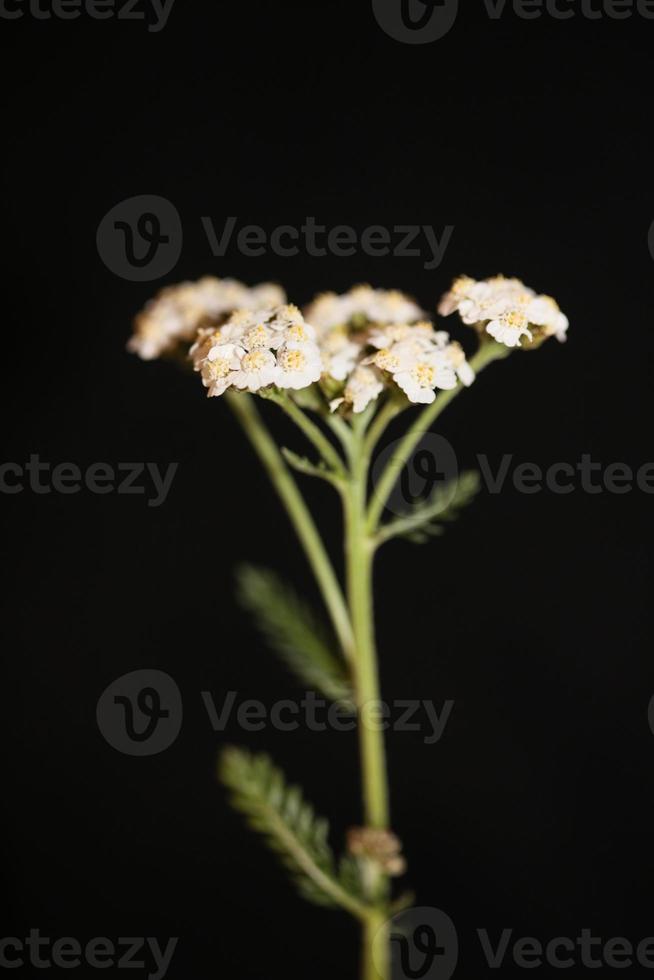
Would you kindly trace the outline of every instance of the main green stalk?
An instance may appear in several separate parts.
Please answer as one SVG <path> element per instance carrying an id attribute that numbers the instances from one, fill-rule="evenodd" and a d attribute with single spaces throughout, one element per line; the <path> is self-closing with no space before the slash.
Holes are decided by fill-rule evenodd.
<path id="1" fill-rule="evenodd" d="M 389 800 L 384 737 L 379 716 L 380 688 L 374 626 L 373 577 L 374 546 L 367 530 L 367 490 L 369 454 L 365 449 L 365 424 L 354 422 L 352 438 L 348 452 L 350 467 L 349 479 L 344 491 L 346 576 L 348 601 L 355 643 L 354 674 L 355 690 L 359 721 L 358 728 L 364 817 L 366 826 L 382 830 L 389 829 Z M 363 924 L 362 943 L 362 980 L 390 980 L 390 953 L 387 932 L 387 912 L 384 906 L 388 896 L 388 878 L 379 870 L 371 888 L 371 901 L 375 904 Z"/>
<path id="2" fill-rule="evenodd" d="M 380 690 L 375 642 L 372 579 L 374 549 L 366 528 L 367 498 L 367 464 L 362 448 L 362 434 L 355 430 L 350 452 L 351 474 L 344 493 L 347 594 L 355 645 L 354 674 L 356 700 L 359 713 L 359 730 L 364 812 L 366 825 L 378 829 L 388 829 L 389 811 L 384 742 L 376 707 L 380 700 Z"/>

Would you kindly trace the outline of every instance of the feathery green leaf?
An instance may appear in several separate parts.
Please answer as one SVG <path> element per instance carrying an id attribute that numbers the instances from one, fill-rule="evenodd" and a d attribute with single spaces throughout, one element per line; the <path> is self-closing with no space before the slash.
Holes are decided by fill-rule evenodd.
<path id="1" fill-rule="evenodd" d="M 321 692 L 330 699 L 351 707 L 354 701 L 345 665 L 335 648 L 335 643 L 322 623 L 308 605 L 272 571 L 244 564 L 237 571 L 238 597 L 243 607 L 253 614 L 259 628 L 275 651 L 304 684 Z"/>
<path id="2" fill-rule="evenodd" d="M 383 526 L 376 539 L 381 543 L 394 537 L 402 537 L 414 543 L 424 543 L 432 537 L 438 536 L 444 533 L 444 525 L 457 519 L 461 510 L 472 502 L 480 488 L 480 478 L 477 471 L 464 471 L 457 479 L 449 481 L 440 487 L 426 500 L 418 502 L 409 512 Z"/>
<path id="3" fill-rule="evenodd" d="M 327 907 L 342 907 L 359 917 L 365 911 L 357 889 L 350 890 L 352 878 L 337 874 L 334 856 L 327 840 L 329 828 L 327 821 L 318 817 L 298 787 L 287 785 L 282 773 L 265 754 L 255 755 L 240 749 L 231 747 L 224 750 L 220 761 L 219 776 L 230 792 L 232 805 L 245 816 L 249 825 L 264 838 L 267 845 L 273 850 L 290 873 L 301 895 L 312 903 Z"/>

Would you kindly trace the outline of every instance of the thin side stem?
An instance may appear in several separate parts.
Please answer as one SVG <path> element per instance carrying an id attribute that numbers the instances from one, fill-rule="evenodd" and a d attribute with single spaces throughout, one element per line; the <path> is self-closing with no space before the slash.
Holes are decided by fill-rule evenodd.
<path id="1" fill-rule="evenodd" d="M 456 388 L 440 392 L 436 399 L 419 414 L 393 453 L 375 489 L 368 511 L 367 530 L 372 535 L 377 528 L 386 503 L 401 472 L 421 438 L 435 420 L 464 387 L 459 383 Z M 510 349 L 494 342 L 484 341 L 469 363 L 477 374 L 493 361 L 509 356 Z"/>
<path id="2" fill-rule="evenodd" d="M 280 406 L 304 434 L 334 471 L 340 475 L 345 473 L 343 461 L 334 447 L 321 430 L 291 398 L 285 395 L 269 399 Z"/>
<path id="3" fill-rule="evenodd" d="M 368 464 L 375 447 L 389 424 L 402 410 L 402 405 L 399 400 L 389 397 L 376 416 L 369 429 L 364 440 L 363 450 Z"/>
<path id="4" fill-rule="evenodd" d="M 294 526 L 320 588 L 338 639 L 346 657 L 351 660 L 354 650 L 354 641 L 352 627 L 342 590 L 315 524 L 295 481 L 255 407 L 251 396 L 245 393 L 227 393 L 225 397 L 261 460 Z"/>

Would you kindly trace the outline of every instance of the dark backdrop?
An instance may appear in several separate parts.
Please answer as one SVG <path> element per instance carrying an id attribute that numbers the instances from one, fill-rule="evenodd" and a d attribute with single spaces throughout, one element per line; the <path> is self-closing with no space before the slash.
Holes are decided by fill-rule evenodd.
<path id="1" fill-rule="evenodd" d="M 2 696 L 5 916 L 1 935 L 25 937 L 32 927 L 51 937 L 179 936 L 170 978 L 352 978 L 359 939 L 346 917 L 301 904 L 269 855 L 230 812 L 214 775 L 218 749 L 228 741 L 268 749 L 332 821 L 335 844 L 358 818 L 356 741 L 344 734 L 212 731 L 199 692 L 273 701 L 298 694 L 232 600 L 232 569 L 243 558 L 275 565 L 309 591 L 303 559 L 279 508 L 225 406 L 166 363 L 144 365 L 124 352 L 132 316 L 162 284 L 205 273 L 281 281 L 299 304 L 323 288 L 343 289 L 359 281 L 404 288 L 430 308 L 454 274 L 515 274 L 558 299 L 571 320 L 570 341 L 497 365 L 454 405 L 440 427 L 466 465 L 485 452 L 495 468 L 505 452 L 545 467 L 557 461 L 642 464 L 651 460 L 652 261 L 646 236 L 654 218 L 649 151 L 652 21 L 488 19 L 479 3 L 464 12 L 448 36 L 430 45 L 401 45 L 382 32 L 368 5 L 177 2 L 165 30 L 152 34 L 139 22 L 3 20 L 4 221 L 5 461 L 93 462 L 155 461 L 180 465 L 165 506 L 150 509 L 139 495 L 3 494 L 5 669 Z M 395 733 L 388 739 L 394 826 L 404 840 L 418 903 L 444 909 L 456 923 L 461 943 L 460 977 L 487 975 L 473 931 L 479 927 L 546 939 L 590 928 L 605 938 L 652 935 L 654 737 L 647 722 L 654 681 L 650 639 L 651 497 L 643 493 L 518 494 L 510 486 L 497 496 L 487 492 L 444 538 L 426 547 L 390 545 L 378 567 L 380 656 L 386 697 L 452 699 L 456 704 L 441 742 L 425 746 L 421 734 Z M 242 256 L 232 246 L 223 259 L 213 259 L 199 220 L 203 215 L 272 227 L 313 216 L 329 226 L 416 223 L 455 228 L 441 268 L 426 271 L 420 258 Z M 173 676 L 184 697 L 184 728 L 169 750 L 148 758 L 128 757 L 106 744 L 95 723 L 96 702 L 108 683 L 137 668 L 157 668 Z M 131 283 L 108 269 L 95 248 L 99 220 L 119 201 L 140 194 L 159 194 L 176 205 L 185 232 L 177 267 L 156 283 Z M 323 493 L 311 488 L 326 538 L 338 545 L 338 518 Z M 286 442 L 296 437 L 275 419 Z"/>

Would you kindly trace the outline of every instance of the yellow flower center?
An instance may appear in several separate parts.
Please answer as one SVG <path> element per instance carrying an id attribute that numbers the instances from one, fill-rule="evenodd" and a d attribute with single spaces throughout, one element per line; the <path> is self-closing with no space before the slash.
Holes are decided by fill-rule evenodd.
<path id="1" fill-rule="evenodd" d="M 247 332 L 244 339 L 248 347 L 268 347 L 268 333 L 265 326 L 262 324 L 258 324 Z"/>
<path id="2" fill-rule="evenodd" d="M 306 358 L 303 352 L 299 350 L 288 350 L 283 352 L 280 358 L 280 362 L 283 369 L 289 371 L 299 371 L 305 366 Z"/>
<path id="3" fill-rule="evenodd" d="M 207 362 L 209 375 L 212 380 L 216 380 L 225 377 L 229 372 L 230 368 L 228 359 L 223 358 L 219 358 L 215 360 Z"/>
<path id="4" fill-rule="evenodd" d="M 512 310 L 504 315 L 504 320 L 507 326 L 517 329 L 525 329 L 527 326 L 527 318 L 520 310 Z"/>
<path id="5" fill-rule="evenodd" d="M 427 387 L 432 387 L 434 380 L 434 367 L 423 362 L 416 365 L 414 369 L 414 376 L 419 385 Z"/>
<path id="6" fill-rule="evenodd" d="M 250 352 L 244 356 L 241 363 L 244 370 L 249 371 L 255 371 L 260 370 L 268 365 L 268 359 L 265 352 L 259 349 Z"/>
<path id="7" fill-rule="evenodd" d="M 399 358 L 393 354 L 390 348 L 383 348 L 375 357 L 375 363 L 383 370 L 391 371 L 396 370 L 399 364 Z"/>
<path id="8" fill-rule="evenodd" d="M 302 324 L 294 324 L 289 328 L 288 333 L 289 338 L 295 341 L 303 341 L 307 340 L 307 334 L 305 329 Z"/>

